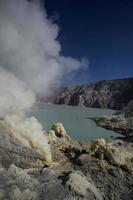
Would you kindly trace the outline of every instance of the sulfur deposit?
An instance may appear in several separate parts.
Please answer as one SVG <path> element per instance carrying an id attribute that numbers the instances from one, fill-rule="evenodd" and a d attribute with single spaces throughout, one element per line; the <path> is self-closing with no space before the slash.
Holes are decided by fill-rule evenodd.
<path id="1" fill-rule="evenodd" d="M 49 142 L 49 141 L 46 135 L 44 135 L 42 127 L 37 121 L 35 118 L 31 118 L 20 121 L 19 120 L 17 116 L 13 117 L 15 118 L 10 119 L 8 116 L 5 120 L 3 119 L 0 120 L 0 126 L 6 129 L 12 137 L 16 139 L 24 145 L 34 150 L 43 156 L 48 163 L 49 163 L 52 161 L 51 148 Z"/>
<path id="2" fill-rule="evenodd" d="M 0 120 L 1 127 L 0 130 L 0 200 L 15 200 L 19 199 L 22 200 L 63 200 L 100 200 L 104 199 L 108 200 L 112 199 L 115 200 L 122 199 L 120 200 L 132 199 L 133 189 L 132 190 L 133 174 L 133 157 L 132 155 L 133 147 L 132 143 L 118 140 L 114 140 L 108 141 L 104 139 L 99 139 L 95 141 L 78 141 L 71 139 L 68 140 L 66 136 L 67 132 L 65 129 L 65 135 L 61 137 L 57 136 L 54 130 L 48 131 L 47 136 L 50 140 L 51 148 L 52 148 L 51 153 L 53 158 L 54 164 L 47 168 L 48 166 L 44 161 L 44 154 L 36 152 L 36 148 L 26 146 L 16 137 L 10 132 L 10 128 L 4 124 L 5 120 Z M 57 127 L 58 123 L 51 127 Z"/>

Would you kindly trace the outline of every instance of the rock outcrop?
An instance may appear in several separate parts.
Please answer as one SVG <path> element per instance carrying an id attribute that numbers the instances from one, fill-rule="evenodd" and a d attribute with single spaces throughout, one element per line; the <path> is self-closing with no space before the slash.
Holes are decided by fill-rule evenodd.
<path id="1" fill-rule="evenodd" d="M 64 127 L 62 123 L 57 123 L 53 125 L 50 131 L 54 131 L 55 135 L 60 138 L 64 137 L 69 138 L 69 136 L 68 136 Z"/>
<path id="2" fill-rule="evenodd" d="M 53 124 L 53 125 L 49 131 L 48 130 L 47 136 L 50 142 L 53 149 L 57 146 L 61 145 L 62 143 L 64 146 L 65 142 L 67 144 L 71 138 L 70 137 L 67 133 L 63 125 L 63 124 L 58 122 L 58 123 Z"/>
<path id="3" fill-rule="evenodd" d="M 133 100 L 133 95 L 132 97 L 133 91 L 133 78 L 129 78 L 125 79 L 113 80 L 102 81 L 92 84 L 86 84 L 77 86 L 69 87 L 62 88 L 58 90 L 55 90 L 54 95 L 46 99 L 45 98 L 41 98 L 41 102 L 51 102 L 57 104 L 63 104 L 77 106 L 82 106 L 98 108 L 106 108 L 119 110 L 126 106 L 130 100 Z"/>
<path id="4" fill-rule="evenodd" d="M 107 116 L 97 119 L 95 119 L 97 125 L 103 127 L 107 129 L 113 130 L 126 136 L 127 137 L 133 137 L 133 101 L 130 101 L 126 107 L 124 107 L 122 111 L 118 112 L 117 112 L 113 115 L 106 117 Z"/>

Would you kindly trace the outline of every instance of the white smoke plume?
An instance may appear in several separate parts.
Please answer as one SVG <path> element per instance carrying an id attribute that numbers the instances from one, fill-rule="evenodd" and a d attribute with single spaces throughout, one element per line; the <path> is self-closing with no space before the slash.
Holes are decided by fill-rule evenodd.
<path id="1" fill-rule="evenodd" d="M 84 59 L 80 61 L 70 57 L 67 58 L 60 55 L 61 46 L 58 40 L 57 41 L 59 27 L 57 25 L 52 23 L 47 17 L 46 11 L 39 6 L 36 1 L 29 2 L 25 0 L 0 0 L 0 62 L 2 66 L 16 75 L 20 80 L 25 82 L 29 88 L 33 90 L 37 93 L 41 92 L 46 95 L 49 90 L 50 86 L 56 83 L 54 82 L 60 81 L 63 74 L 67 71 L 75 70 L 87 64 Z"/>
<path id="2" fill-rule="evenodd" d="M 6 71 L 1 67 L 0 70 L 0 92 L 1 96 L 0 101 L 0 117 L 5 119 L 0 121 L 0 125 L 4 125 L 6 128 L 10 129 L 10 133 L 12 133 L 12 136 L 16 138 L 22 143 L 27 146 L 34 149 L 39 153 L 43 155 L 47 161 L 51 161 L 52 158 L 51 155 L 50 145 L 48 144 L 48 140 L 46 136 L 43 132 L 43 128 L 41 124 L 37 121 L 37 119 L 33 117 L 29 118 L 26 117 L 26 113 L 34 103 L 35 101 L 35 97 L 34 93 L 29 90 L 27 90 L 25 84 L 19 80 L 17 78 L 14 74 L 11 73 Z"/>
<path id="3" fill-rule="evenodd" d="M 43 134 L 43 128 L 35 118 L 26 119 L 25 113 L 31 108 L 35 101 L 35 95 L 40 94 L 47 95 L 51 86 L 60 82 L 64 74 L 80 68 L 86 65 L 87 63 L 85 59 L 77 60 L 70 57 L 67 58 L 60 55 L 61 49 L 61 45 L 57 39 L 59 30 L 58 26 L 50 21 L 45 10 L 41 8 L 39 1 L 33 0 L 34 1 L 18 0 L 0 0 L 0 97 L 0 117 L 4 117 L 9 124 L 20 134 L 16 137 L 24 143 L 42 153 L 47 154 L 46 157 L 50 160 L 50 148 L 47 139 Z"/>
<path id="4" fill-rule="evenodd" d="M 15 113 L 20 114 L 23 112 L 24 113 L 32 106 L 35 101 L 35 97 L 34 93 L 29 90 L 26 89 L 26 85 L 21 81 L 17 79 L 17 77 L 13 74 L 7 71 L 5 71 L 1 66 L 0 69 L 0 116 L 4 118 L 7 115 L 14 115 Z"/>

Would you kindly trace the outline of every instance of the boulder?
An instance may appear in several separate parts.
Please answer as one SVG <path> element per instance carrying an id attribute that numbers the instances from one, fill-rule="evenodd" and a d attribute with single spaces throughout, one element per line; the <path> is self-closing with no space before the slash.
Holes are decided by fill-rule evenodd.
<path id="1" fill-rule="evenodd" d="M 113 141 L 108 143 L 103 139 L 99 139 L 93 142 L 92 141 L 91 148 L 91 155 L 95 155 L 96 156 L 102 160 L 106 160 L 107 161 L 111 164 L 117 166 L 126 166 L 126 167 L 129 171 L 133 171 L 133 166 L 132 161 L 133 157 L 131 147 L 126 144 L 122 144 L 122 143 L 119 145 Z"/>
<path id="2" fill-rule="evenodd" d="M 90 198 L 91 196 L 91 192 L 94 195 L 97 200 L 103 200 L 103 197 L 102 196 L 94 185 L 94 184 L 89 181 L 80 171 L 73 171 L 75 172 L 71 172 L 68 176 L 68 179 L 66 183 L 66 187 L 67 186 L 73 191 L 77 194 L 85 198 L 87 198 L 92 199 Z"/>
<path id="3" fill-rule="evenodd" d="M 49 132 L 51 136 L 55 137 L 56 134 L 56 137 L 61 138 L 67 138 L 65 139 L 70 140 L 70 137 L 67 133 L 62 123 L 55 123 L 51 128 L 50 132 Z"/>
<path id="4" fill-rule="evenodd" d="M 56 123 L 52 126 L 51 131 L 52 129 L 55 133 L 57 137 L 66 137 L 67 134 L 65 129 L 62 123 Z"/>

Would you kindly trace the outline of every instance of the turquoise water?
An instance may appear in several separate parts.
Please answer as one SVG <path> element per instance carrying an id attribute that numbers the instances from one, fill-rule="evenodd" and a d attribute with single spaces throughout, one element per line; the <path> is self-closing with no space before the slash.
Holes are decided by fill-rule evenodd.
<path id="1" fill-rule="evenodd" d="M 44 106 L 39 106 L 34 108 L 30 114 L 31 115 L 33 115 L 42 123 L 44 130 L 49 130 L 51 127 L 55 122 L 59 122 L 63 123 L 64 126 L 71 137 L 77 139 L 89 139 L 89 140 L 94 139 L 101 138 L 99 137 L 109 138 L 112 136 L 119 136 L 115 132 L 104 129 L 97 126 L 93 120 L 92 120 L 88 118 L 99 117 L 106 115 L 109 115 L 115 112 L 114 111 L 105 109 L 103 109 L 85 108 L 59 105 L 42 105 Z"/>

